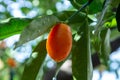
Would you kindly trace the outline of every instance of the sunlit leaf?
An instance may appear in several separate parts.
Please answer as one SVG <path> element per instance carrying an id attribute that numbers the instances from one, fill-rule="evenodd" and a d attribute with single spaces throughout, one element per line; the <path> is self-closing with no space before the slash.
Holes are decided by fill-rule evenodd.
<path id="1" fill-rule="evenodd" d="M 37 57 L 35 58 L 31 57 L 26 64 L 24 70 L 24 72 L 23 72 L 21 80 L 36 80 L 36 78 L 40 68 L 41 68 L 42 65 L 46 56 L 46 52 L 47 54 L 46 49 L 46 40 L 43 40 L 43 41 L 39 43 L 36 47 L 33 52 L 37 52 Z"/>
<path id="2" fill-rule="evenodd" d="M 107 22 L 103 25 L 107 28 L 111 26 L 111 22 Z"/>
<path id="3" fill-rule="evenodd" d="M 103 25 L 107 28 L 112 28 L 117 26 L 116 19 L 114 17 L 111 22 L 107 22 Z"/>
<path id="4" fill-rule="evenodd" d="M 19 42 L 16 44 L 16 48 L 17 47 L 23 44 L 36 38 L 40 36 L 46 32 L 49 31 L 51 27 L 59 21 L 60 20 L 56 19 L 58 18 L 52 15 L 48 15 L 50 16 L 44 16 L 40 18 L 38 18 L 32 21 L 29 25 L 30 26 L 28 26 L 22 31 Z"/>
<path id="5" fill-rule="evenodd" d="M 110 33 L 111 33 L 110 29 L 105 29 L 103 30 L 102 30 L 100 35 L 101 37 L 101 51 L 100 55 L 103 61 L 101 62 L 107 66 L 108 65 L 109 55 L 111 51 L 110 50 Z"/>
<path id="6" fill-rule="evenodd" d="M 113 18 L 111 22 L 111 27 L 113 27 L 117 26 L 117 23 L 115 18 Z"/>
<path id="7" fill-rule="evenodd" d="M 92 67 L 91 58 L 90 43 L 90 37 L 89 28 L 87 24 L 85 22 L 84 26 L 85 27 L 81 26 L 79 34 L 80 35 L 80 39 L 76 42 L 74 44 L 76 45 L 73 45 L 72 56 L 72 67 L 73 75 L 76 79 L 77 80 L 91 80 L 92 76 Z"/>
<path id="8" fill-rule="evenodd" d="M 28 25 L 31 21 L 33 19 L 21 18 L 11 18 L 8 22 L 0 23 L 0 40 L 4 39 L 13 35 L 18 34 L 27 26 L 28 26 Z"/>

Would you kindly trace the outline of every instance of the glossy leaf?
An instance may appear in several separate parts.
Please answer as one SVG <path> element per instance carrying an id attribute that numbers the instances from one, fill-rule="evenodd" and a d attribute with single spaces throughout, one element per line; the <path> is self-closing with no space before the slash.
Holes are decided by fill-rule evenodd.
<path id="1" fill-rule="evenodd" d="M 38 18 L 32 21 L 29 25 L 30 26 L 28 26 L 22 31 L 19 42 L 16 44 L 16 48 L 17 47 L 23 44 L 36 38 L 40 36 L 46 32 L 49 31 L 51 27 L 59 21 L 60 20 L 56 19 L 58 18 L 52 15 L 48 15 L 50 16 L 44 16 L 40 18 Z"/>
<path id="2" fill-rule="evenodd" d="M 0 23 L 0 40 L 4 39 L 13 35 L 18 34 L 27 26 L 28 26 L 28 25 L 31 21 L 33 19 L 21 18 L 11 18 L 8 22 Z"/>
<path id="3" fill-rule="evenodd" d="M 73 45 L 72 56 L 72 67 L 73 75 L 76 79 L 77 80 L 91 80 L 92 76 L 92 67 L 91 58 L 90 43 L 90 37 L 89 28 L 87 24 L 85 23 L 84 22 L 84 26 L 81 26 L 79 34 L 80 35 L 80 39 L 76 42 L 74 44 L 76 45 Z"/>
<path id="4" fill-rule="evenodd" d="M 110 33 L 111 33 L 110 29 L 109 29 L 105 28 L 107 29 L 102 30 L 100 35 L 101 37 L 101 51 L 100 56 L 102 60 L 102 63 L 106 65 L 107 66 L 108 65 L 109 55 L 111 51 L 110 50 Z"/>
<path id="5" fill-rule="evenodd" d="M 31 57 L 26 64 L 24 70 L 24 72 L 23 72 L 21 80 L 36 80 L 36 78 L 40 68 L 41 68 L 42 65 L 46 56 L 46 52 L 47 54 L 46 49 L 46 40 L 43 40 L 43 41 L 39 43 L 36 47 L 33 52 L 37 52 L 37 57 L 35 58 Z"/>

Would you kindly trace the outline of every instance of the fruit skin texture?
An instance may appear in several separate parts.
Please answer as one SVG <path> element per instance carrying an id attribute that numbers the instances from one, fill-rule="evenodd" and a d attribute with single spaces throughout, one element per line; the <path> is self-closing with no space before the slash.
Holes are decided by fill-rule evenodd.
<path id="1" fill-rule="evenodd" d="M 69 54 L 71 50 L 72 46 L 72 35 L 70 27 L 66 24 L 62 23 L 59 23 L 54 26 L 53 27 L 50 32 L 48 36 L 48 38 L 46 44 L 46 48 L 49 55 L 54 61 L 59 62 L 63 61 L 65 58 L 66 60 L 66 58 Z"/>

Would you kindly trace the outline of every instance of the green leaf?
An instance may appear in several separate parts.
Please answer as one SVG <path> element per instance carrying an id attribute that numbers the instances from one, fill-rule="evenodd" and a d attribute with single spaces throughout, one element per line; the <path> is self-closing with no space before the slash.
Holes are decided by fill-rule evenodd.
<path id="1" fill-rule="evenodd" d="M 87 10 L 89 10 L 89 14 L 93 14 L 98 12 L 102 10 L 102 7 L 103 1 L 99 0 L 93 0 L 93 2 L 89 5 L 89 9 Z M 71 4 L 76 8 L 78 9 L 89 0 L 70 0 Z"/>
<path id="2" fill-rule="evenodd" d="M 113 27 L 117 26 L 116 19 L 114 17 L 111 22 L 111 27 Z"/>
<path id="3" fill-rule="evenodd" d="M 42 65 L 46 56 L 46 52 L 47 54 L 46 49 L 46 40 L 43 40 L 43 41 L 39 43 L 36 47 L 33 52 L 37 52 L 37 57 L 35 58 L 30 57 L 32 58 L 30 58 L 25 66 L 24 71 L 22 75 L 22 76 L 21 80 L 36 80 L 36 78 L 40 68 L 41 68 Z"/>
<path id="4" fill-rule="evenodd" d="M 30 23 L 32 19 L 22 18 L 11 18 L 8 22 L 0 23 L 0 40 L 1 40 L 13 35 L 18 34 Z"/>
<path id="5" fill-rule="evenodd" d="M 118 38 L 120 37 L 120 34 L 117 29 L 112 29 L 114 30 L 111 30 L 110 40 L 113 41 Z"/>
<path id="6" fill-rule="evenodd" d="M 78 9 L 83 5 L 79 4 L 76 0 L 69 0 L 74 8 Z"/>
<path id="7" fill-rule="evenodd" d="M 46 0 L 42 1 L 40 0 L 36 0 L 39 1 L 39 8 L 43 10 L 40 12 L 47 14 L 45 13 L 49 10 L 56 12 L 56 5 L 55 4 L 59 1 L 55 0 Z"/>
<path id="8" fill-rule="evenodd" d="M 92 0 L 94 1 L 90 4 L 89 9 L 89 13 L 92 14 L 99 12 L 102 10 L 102 6 L 103 2 L 100 0 Z"/>
<path id="9" fill-rule="evenodd" d="M 112 0 L 111 5 L 112 7 L 116 7 L 120 4 L 120 0 Z"/>
<path id="10" fill-rule="evenodd" d="M 102 30 L 100 35 L 101 37 L 101 52 L 100 56 L 102 60 L 102 63 L 106 65 L 107 66 L 108 65 L 109 55 L 111 51 L 110 50 L 110 33 L 111 33 L 110 29 L 104 28 L 106 29 Z"/>
<path id="11" fill-rule="evenodd" d="M 48 16 L 44 16 L 40 18 L 38 18 L 32 21 L 29 25 L 29 26 L 26 27 L 22 32 L 18 43 L 17 43 L 15 48 L 22 45 L 23 44 L 36 38 L 40 36 L 50 30 L 51 27 L 59 21 L 60 20 L 56 19 L 58 18 L 52 15 L 46 15 Z"/>
<path id="12" fill-rule="evenodd" d="M 25 15 L 28 14 L 28 11 L 29 13 L 31 9 L 26 7 L 22 7 L 21 10 Z"/>
<path id="13" fill-rule="evenodd" d="M 74 13 L 76 12 L 74 11 L 64 11 L 62 12 L 57 13 L 53 14 L 56 15 L 61 21 L 65 21 Z M 78 14 L 72 18 L 73 19 L 69 21 L 69 24 L 83 22 L 84 21 L 86 16 L 85 13 L 80 13 Z"/>
<path id="14" fill-rule="evenodd" d="M 112 22 L 106 22 L 104 25 L 105 28 L 112 28 L 117 26 L 116 19 L 114 18 L 110 21 Z"/>
<path id="15" fill-rule="evenodd" d="M 101 41 L 99 33 L 97 36 L 95 34 L 92 39 L 93 39 L 92 42 L 93 47 L 97 53 L 100 53 L 101 48 L 100 50 L 101 46 Z"/>
<path id="16" fill-rule="evenodd" d="M 86 17 L 86 14 L 82 12 L 79 13 L 73 17 L 71 18 L 73 19 L 71 19 L 67 22 L 70 26 L 72 23 L 72 25 L 76 24 L 80 23 L 79 24 L 84 22 Z M 64 21 L 65 21 L 77 11 L 62 11 L 64 12 L 55 13 L 53 14 L 57 17 L 58 17 L 59 20 Z M 93 22 L 92 21 L 89 17 L 88 20 L 89 22 Z"/>
<path id="17" fill-rule="evenodd" d="M 79 34 L 80 35 L 80 39 L 76 42 L 74 44 L 76 45 L 73 45 L 72 56 L 72 67 L 73 75 L 76 80 L 91 80 L 92 78 L 92 65 L 91 58 L 90 43 L 90 33 L 88 25 L 86 23 L 85 21 L 84 26 L 85 27 L 81 26 Z"/>

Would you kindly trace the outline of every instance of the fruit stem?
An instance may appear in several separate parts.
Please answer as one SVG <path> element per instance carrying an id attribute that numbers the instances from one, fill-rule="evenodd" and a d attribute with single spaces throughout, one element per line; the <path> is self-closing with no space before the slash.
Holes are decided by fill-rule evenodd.
<path id="1" fill-rule="evenodd" d="M 65 61 L 63 61 L 58 63 L 57 62 L 57 67 L 56 72 L 52 80 L 57 80 L 57 76 L 62 65 Z"/>
<path id="2" fill-rule="evenodd" d="M 79 8 L 79 10 L 72 14 L 66 21 L 67 22 L 68 22 L 76 15 L 85 8 L 94 0 L 90 0 L 84 4 L 83 5 L 83 6 Z"/>
<path id="3" fill-rule="evenodd" d="M 60 69 L 60 67 L 59 67 L 56 72 L 54 78 L 53 76 L 53 80 L 57 80 L 57 76 Z"/>

